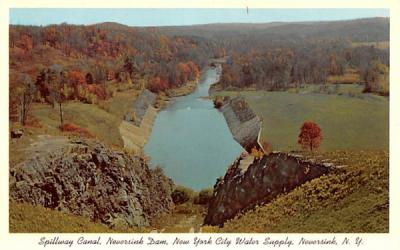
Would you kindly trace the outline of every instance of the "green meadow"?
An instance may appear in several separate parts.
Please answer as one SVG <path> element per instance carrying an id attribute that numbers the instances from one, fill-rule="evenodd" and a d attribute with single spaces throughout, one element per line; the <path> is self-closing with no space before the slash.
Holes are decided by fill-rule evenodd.
<path id="1" fill-rule="evenodd" d="M 322 128 L 323 139 L 319 150 L 325 151 L 349 149 L 354 150 L 388 150 L 389 146 L 389 98 L 380 96 L 360 93 L 357 87 L 341 86 L 340 94 L 319 93 L 310 87 L 297 91 L 276 92 L 258 91 L 227 91 L 217 92 L 212 95 L 244 96 L 252 108 L 263 121 L 261 139 L 268 142 L 274 150 L 298 150 L 297 139 L 303 121 L 312 121 L 318 124 Z"/>

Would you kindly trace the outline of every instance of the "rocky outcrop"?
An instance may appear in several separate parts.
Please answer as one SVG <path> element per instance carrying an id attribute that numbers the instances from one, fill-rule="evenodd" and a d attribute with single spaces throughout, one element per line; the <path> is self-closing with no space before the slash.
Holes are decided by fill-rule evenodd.
<path id="1" fill-rule="evenodd" d="M 36 146 L 35 154 L 30 159 L 10 167 L 10 197 L 16 201 L 29 203 L 78 215 L 88 216 L 94 221 L 98 221 L 109 225 L 144 226 L 148 225 L 150 218 L 158 214 L 170 211 L 174 205 L 171 198 L 173 182 L 160 171 L 151 170 L 143 159 L 138 157 L 129 155 L 121 151 L 114 151 L 97 142 L 91 141 L 70 140 L 57 138 L 47 138 Z M 47 145 L 55 145 L 50 151 Z"/>
<path id="2" fill-rule="evenodd" d="M 11 129 L 10 135 L 12 139 L 17 139 L 21 137 L 22 137 L 23 133 L 24 133 L 23 129 L 13 129 L 12 131 Z"/>
<path id="3" fill-rule="evenodd" d="M 209 203 L 208 212 L 205 220 L 205 224 L 216 225 L 222 225 L 225 221 L 234 217 L 239 213 L 253 207 L 258 204 L 268 202 L 275 198 L 279 194 L 287 192 L 306 182 L 329 172 L 334 167 L 329 164 L 319 164 L 304 160 L 300 156 L 296 155 L 278 152 L 274 152 L 259 159 L 255 159 L 253 163 L 245 169 L 241 169 L 240 158 L 229 168 L 223 179 L 219 179 L 214 186 L 214 190 L 212 198 Z"/>
<path id="4" fill-rule="evenodd" d="M 235 98 L 228 100 L 220 109 L 224 116 L 227 122 L 229 128 L 235 140 L 244 148 L 249 152 L 251 152 L 251 150 L 254 146 L 259 147 L 258 142 L 259 135 L 261 130 L 261 121 L 259 117 L 253 112 L 243 97 L 235 97 Z"/>

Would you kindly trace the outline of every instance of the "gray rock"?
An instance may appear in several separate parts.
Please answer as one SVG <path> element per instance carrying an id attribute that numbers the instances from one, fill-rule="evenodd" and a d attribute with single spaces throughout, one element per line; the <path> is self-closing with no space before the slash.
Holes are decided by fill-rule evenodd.
<path id="1" fill-rule="evenodd" d="M 136 126 L 140 126 L 143 118 L 146 112 L 150 106 L 154 105 L 157 97 L 156 94 L 153 93 L 146 89 L 140 93 L 133 106 L 133 109 L 130 111 L 125 115 L 125 119 L 126 121 L 131 122 Z M 132 114 L 133 112 L 135 115 L 135 120 L 133 121 L 131 120 Z"/>
<path id="2" fill-rule="evenodd" d="M 11 132 L 11 138 L 13 139 L 17 139 L 21 137 L 22 137 L 23 133 L 24 133 L 23 129 L 13 129 Z"/>
<path id="3" fill-rule="evenodd" d="M 71 141 L 60 149 L 39 155 L 26 161 L 10 167 L 10 197 L 16 201 L 31 203 L 77 215 L 88 216 L 94 221 L 98 221 L 111 226 L 116 225 L 145 226 L 149 224 L 149 219 L 158 214 L 169 212 L 173 206 L 171 195 L 173 186 L 172 181 L 161 173 L 152 170 L 138 157 L 119 152 L 117 153 L 96 142 Z"/>

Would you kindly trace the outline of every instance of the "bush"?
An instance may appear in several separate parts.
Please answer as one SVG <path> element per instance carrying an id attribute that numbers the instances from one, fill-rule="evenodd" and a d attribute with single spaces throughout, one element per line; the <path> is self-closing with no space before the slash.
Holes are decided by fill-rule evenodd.
<path id="1" fill-rule="evenodd" d="M 176 186 L 174 190 L 171 195 L 172 198 L 174 203 L 178 205 L 178 204 L 182 204 L 189 201 L 189 200 L 193 198 L 193 191 L 188 188 L 180 186 Z"/>
<path id="2" fill-rule="evenodd" d="M 207 205 L 211 199 L 213 195 L 213 189 L 209 188 L 205 189 L 204 189 L 199 192 L 198 196 L 195 197 L 194 202 L 196 204 Z"/>
<path id="3" fill-rule="evenodd" d="M 76 134 L 90 138 L 92 138 L 94 137 L 87 129 L 79 127 L 78 125 L 71 123 L 66 123 L 61 126 L 60 125 L 60 130 L 64 132 L 70 132 L 74 134 Z"/>
<path id="4" fill-rule="evenodd" d="M 221 96 L 216 96 L 213 102 L 214 103 L 214 107 L 218 109 L 222 107 L 223 103 L 223 100 Z"/>
<path id="5" fill-rule="evenodd" d="M 39 121 L 39 120 L 34 117 L 28 117 L 26 122 L 25 125 L 28 126 L 32 127 L 41 128 L 43 127 Z"/>
<path id="6" fill-rule="evenodd" d="M 266 154 L 272 151 L 272 147 L 267 141 L 263 141 L 261 145 L 262 147 L 262 149 L 264 152 Z"/>
<path id="7" fill-rule="evenodd" d="M 254 146 L 251 150 L 251 155 L 256 159 L 261 159 L 265 154 L 262 148 L 261 148 Z"/>

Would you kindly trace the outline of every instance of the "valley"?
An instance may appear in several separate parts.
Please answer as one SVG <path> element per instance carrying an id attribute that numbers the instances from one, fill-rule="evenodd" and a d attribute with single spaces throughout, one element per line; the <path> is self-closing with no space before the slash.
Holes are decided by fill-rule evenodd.
<path id="1" fill-rule="evenodd" d="M 168 27 L 135 27 L 107 22 L 90 25 L 59 24 L 44 26 L 10 25 L 9 140 L 9 220 L 11 233 L 189 233 L 386 233 L 389 229 L 389 111 L 390 98 L 389 77 L 389 18 L 367 18 L 344 21 L 252 24 L 215 24 Z"/>

